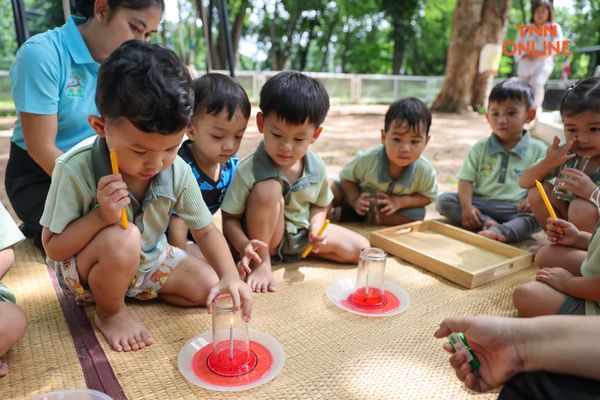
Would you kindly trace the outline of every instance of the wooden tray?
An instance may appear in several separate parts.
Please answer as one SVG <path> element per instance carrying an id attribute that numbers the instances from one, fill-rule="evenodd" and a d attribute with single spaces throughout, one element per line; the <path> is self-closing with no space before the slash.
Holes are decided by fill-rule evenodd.
<path id="1" fill-rule="evenodd" d="M 438 221 L 430 220 L 410 223 L 371 232 L 370 241 L 373 246 L 378 247 L 393 255 L 448 279 L 467 288 L 474 288 L 530 266 L 532 261 L 532 254 L 528 252 L 481 236 Z"/>

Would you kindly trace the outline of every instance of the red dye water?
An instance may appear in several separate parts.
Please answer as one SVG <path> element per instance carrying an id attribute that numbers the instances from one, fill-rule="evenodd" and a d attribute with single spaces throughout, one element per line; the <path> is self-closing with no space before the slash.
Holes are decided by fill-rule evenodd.
<path id="1" fill-rule="evenodd" d="M 396 309 L 400 307 L 400 302 L 398 298 L 393 294 L 386 290 L 383 294 L 383 304 L 379 306 L 363 307 L 359 305 L 354 302 L 353 297 L 356 292 L 349 295 L 347 299 L 341 302 L 342 305 L 347 308 L 364 313 L 371 314 L 385 314 Z M 369 288 L 369 296 L 373 289 Z M 361 294 L 362 293 L 358 293 L 359 299 Z M 363 291 L 363 300 L 364 298 L 364 289 Z"/>
<path id="2" fill-rule="evenodd" d="M 224 342 L 225 346 L 216 346 L 218 347 L 223 347 L 216 353 L 213 352 L 208 358 L 208 367 L 215 373 L 225 376 L 238 376 L 250 372 L 256 365 L 256 356 L 253 352 L 242 350 L 244 343 L 240 341 L 234 341 L 233 344 L 232 354 L 227 347 L 229 343 L 228 341 Z M 231 355 L 234 357 L 230 358 Z"/>
<path id="3" fill-rule="evenodd" d="M 366 288 L 362 287 L 357 290 L 352 294 L 347 299 L 356 306 L 363 308 L 376 308 L 383 307 L 387 302 L 387 301 L 381 290 L 377 288 L 369 288 L 367 293 Z"/>
<path id="4" fill-rule="evenodd" d="M 231 368 L 220 369 L 217 366 L 217 372 L 213 370 L 215 360 L 219 365 L 220 357 L 225 357 L 229 362 L 229 353 L 228 349 L 221 351 L 218 355 L 213 355 L 213 346 L 211 342 L 196 352 L 192 360 L 192 368 L 196 376 L 200 379 L 208 383 L 225 387 L 233 387 L 246 385 L 258 381 L 271 370 L 273 363 L 273 358 L 269 349 L 262 345 L 254 341 L 250 341 L 250 363 L 248 363 L 248 358 L 240 350 L 237 354 L 234 346 L 234 356 L 233 360 L 238 367 L 238 371 L 231 371 Z M 225 373 L 238 372 L 241 370 L 243 373 L 235 375 L 225 375 Z"/>

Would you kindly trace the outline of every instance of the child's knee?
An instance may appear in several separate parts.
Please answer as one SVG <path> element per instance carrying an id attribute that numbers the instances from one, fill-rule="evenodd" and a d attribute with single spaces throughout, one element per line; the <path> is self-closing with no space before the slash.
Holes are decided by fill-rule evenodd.
<path id="1" fill-rule="evenodd" d="M 514 290 L 513 295 L 513 302 L 518 311 L 522 314 L 524 309 L 525 311 L 529 305 L 530 307 L 533 299 L 534 301 L 535 293 L 540 283 L 536 281 L 533 281 L 520 285 Z"/>
<path id="2" fill-rule="evenodd" d="M 458 203 L 454 193 L 441 193 L 436 200 L 436 209 L 440 214 L 445 215 L 451 212 L 453 209 L 458 207 Z"/>
<path id="3" fill-rule="evenodd" d="M 539 192 L 537 188 L 533 187 L 528 190 L 527 199 L 530 205 L 535 205 L 539 204 L 543 201 Z"/>
<path id="4" fill-rule="evenodd" d="M 283 197 L 281 194 L 282 189 L 280 182 L 274 179 L 268 179 L 255 184 L 251 190 L 248 200 L 248 206 L 271 207 L 277 204 L 283 204 Z"/>
<path id="5" fill-rule="evenodd" d="M 98 234 L 94 239 L 97 244 L 100 256 L 107 258 L 120 265 L 132 262 L 136 263 L 136 269 L 139 262 L 139 257 L 141 246 L 141 235 L 139 229 L 133 224 L 129 224 L 128 228 L 124 229 L 119 225 L 113 225 L 102 230 Z"/>
<path id="6" fill-rule="evenodd" d="M 549 244 L 540 248 L 537 252 L 534 257 L 534 262 L 537 267 L 541 269 L 549 266 L 554 264 L 552 259 L 556 257 L 553 253 L 552 248 Z"/>
<path id="7" fill-rule="evenodd" d="M 598 218 L 598 210 L 594 204 L 588 201 L 581 198 L 576 198 L 569 204 L 568 213 L 568 217 L 569 221 L 591 221 L 592 219 L 597 220 Z"/>
<path id="8" fill-rule="evenodd" d="M 7 345 L 10 347 L 23 337 L 27 328 L 28 322 L 25 313 L 17 306 L 11 303 L 5 302 L 0 303 L 0 315 L 2 315 L 2 319 L 0 325 L 0 339 L 3 343 L 0 343 L 0 350 Z"/>

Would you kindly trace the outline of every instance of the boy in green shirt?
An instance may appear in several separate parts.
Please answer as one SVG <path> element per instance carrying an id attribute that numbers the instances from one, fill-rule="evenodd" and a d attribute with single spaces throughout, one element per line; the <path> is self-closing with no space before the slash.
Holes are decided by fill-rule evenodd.
<path id="1" fill-rule="evenodd" d="M 310 145 L 316 141 L 322 130 L 322 125 L 329 107 L 329 96 L 321 83 L 298 72 L 288 71 L 278 74 L 267 81 L 260 92 L 260 111 L 257 115 L 257 125 L 264 138 L 256 151 L 240 162 L 222 205 L 224 234 L 240 257 L 238 268 L 248 274 L 247 281 L 255 292 L 275 291 L 275 283 L 271 269 L 271 262 L 298 260 L 300 255 L 310 242 L 313 246 L 313 253 L 320 257 L 339 262 L 356 263 L 362 248 L 370 246 L 368 240 L 359 234 L 335 225 L 330 225 L 322 235 L 317 235 L 324 222 L 332 197 L 327 180 L 325 166 L 321 158 L 309 150 Z"/>
<path id="2" fill-rule="evenodd" d="M 157 297 L 175 305 L 186 306 L 209 305 L 218 293 L 230 292 L 236 309 L 242 302 L 244 318 L 248 319 L 250 314 L 251 292 L 248 286 L 240 280 L 225 239 L 213 223 L 190 168 L 176 153 L 191 120 L 194 102 L 189 72 L 173 52 L 160 46 L 138 41 L 129 41 L 116 50 L 100 67 L 96 101 L 100 116 L 90 116 L 88 121 L 99 137 L 80 143 L 57 160 L 41 223 L 43 227 L 42 240 L 48 258 L 54 260 L 58 278 L 63 288 L 76 296 L 78 302 L 96 301 L 95 323 L 115 351 L 139 350 L 154 343 L 150 333 L 128 313 L 124 300 L 125 296 L 145 300 Z M 206 260 L 187 256 L 184 251 L 167 243 L 165 231 L 173 211 L 186 223 Z M 115 151 L 121 173 L 111 173 L 110 151 Z M 120 223 L 121 208 L 126 208 L 128 224 Z"/>
<path id="3" fill-rule="evenodd" d="M 393 102 L 386 113 L 384 127 L 381 131 L 381 139 L 382 145 L 359 153 L 354 159 L 344 166 L 340 173 L 340 181 L 334 181 L 332 188 L 334 198 L 332 205 L 341 208 L 332 210 L 332 219 L 345 222 L 363 220 L 368 212 L 375 212 L 378 222 L 385 225 L 396 225 L 425 219 L 425 206 L 436 200 L 437 191 L 436 173 L 433 167 L 422 154 L 430 138 L 429 133 L 432 121 L 431 113 L 425 104 L 416 98 L 407 98 Z M 375 196 L 376 202 L 374 210 L 370 204 L 370 196 Z"/>
<path id="4" fill-rule="evenodd" d="M 527 201 L 527 190 L 519 187 L 519 179 L 525 170 L 545 157 L 546 147 L 541 141 L 532 138 L 529 132 L 523 126 L 535 118 L 535 109 L 531 107 L 533 95 L 530 87 L 513 77 L 497 84 L 490 93 L 488 110 L 486 117 L 493 131 L 489 137 L 478 142 L 471 148 L 459 173 L 458 193 L 444 193 L 439 196 L 436 206 L 438 211 L 452 223 L 477 232 L 483 236 L 502 242 L 517 242 L 525 239 L 540 229 Z"/>

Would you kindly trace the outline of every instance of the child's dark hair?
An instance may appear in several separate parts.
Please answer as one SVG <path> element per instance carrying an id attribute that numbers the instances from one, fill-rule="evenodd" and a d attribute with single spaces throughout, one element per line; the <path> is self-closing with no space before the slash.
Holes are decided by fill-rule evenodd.
<path id="1" fill-rule="evenodd" d="M 553 20 L 553 7 L 551 2 L 547 0 L 538 0 L 534 2 L 534 3 L 531 10 L 531 14 L 530 23 L 535 23 L 534 16 L 534 15 L 536 11 L 539 7 L 545 7 L 548 11 L 548 17 L 547 22 L 552 22 Z"/>
<path id="2" fill-rule="evenodd" d="M 108 0 L 108 3 L 111 13 L 115 12 L 118 8 L 122 7 L 132 9 L 145 9 L 151 7 L 160 7 L 164 13 L 165 5 L 164 0 Z M 95 0 L 75 0 L 71 2 L 74 3 L 75 13 L 88 19 L 94 16 L 94 12 Z"/>
<path id="3" fill-rule="evenodd" d="M 521 81 L 517 77 L 512 77 L 501 82 L 494 86 L 488 98 L 489 103 L 494 102 L 500 103 L 509 100 L 514 100 L 522 102 L 526 107 L 527 111 L 531 108 L 534 96 L 531 86 Z"/>
<path id="4" fill-rule="evenodd" d="M 568 89 L 561 101 L 560 108 L 561 115 L 572 116 L 587 111 L 595 113 L 600 113 L 600 78 L 596 77 L 582 79 L 577 82 Z"/>
<path id="5" fill-rule="evenodd" d="M 196 113 L 205 112 L 214 116 L 225 110 L 227 111 L 227 119 L 230 121 L 238 107 L 246 119 L 250 119 L 251 105 L 246 93 L 242 86 L 234 79 L 226 75 L 219 73 L 208 73 L 193 82 L 195 102 L 194 109 Z"/>
<path id="6" fill-rule="evenodd" d="M 145 132 L 158 132 L 162 134 L 171 134 L 179 132 L 190 124 L 194 102 L 191 77 L 187 69 L 180 61 L 174 52 L 160 45 L 152 44 L 137 40 L 129 40 L 119 47 L 100 66 L 96 95 L 96 104 L 101 116 L 108 118 L 126 118 L 136 127 Z"/>
<path id="7" fill-rule="evenodd" d="M 428 136 L 432 121 L 432 116 L 430 111 L 426 105 L 420 100 L 413 97 L 403 99 L 397 100 L 392 103 L 386 112 L 384 126 L 384 131 L 389 131 L 395 121 L 397 121 L 397 125 L 401 125 L 404 121 L 408 124 L 409 128 L 419 132 L 423 124 L 425 136 Z"/>
<path id="8" fill-rule="evenodd" d="M 308 121 L 318 128 L 323 123 L 329 109 L 329 97 L 325 88 L 322 83 L 299 72 L 293 71 L 284 71 L 272 77 L 265 83 L 260 92 L 260 101 L 259 106 L 261 111 L 265 117 L 271 113 L 275 113 L 279 119 L 291 124 L 300 125 Z"/>

